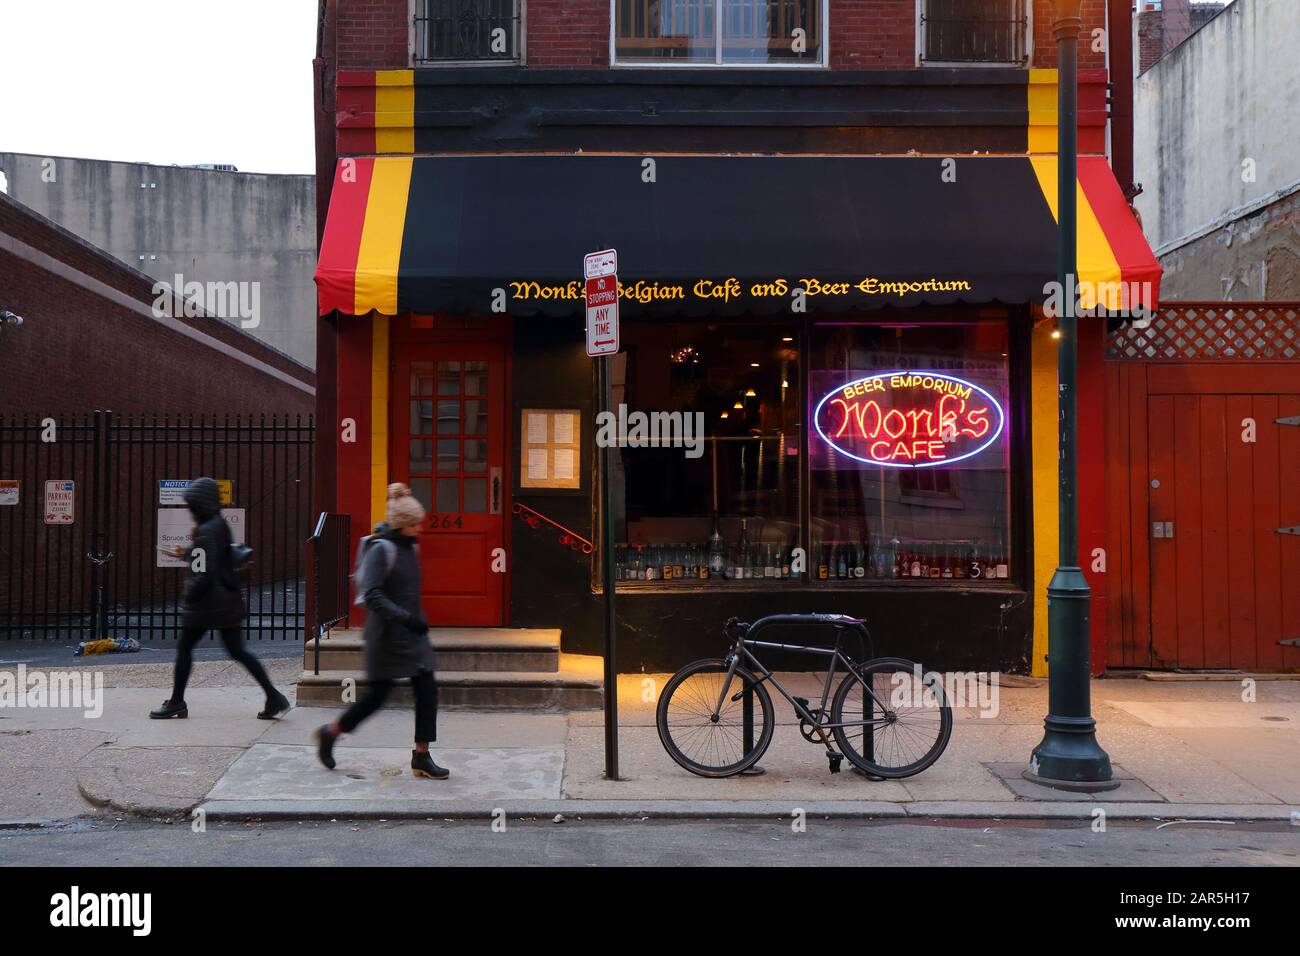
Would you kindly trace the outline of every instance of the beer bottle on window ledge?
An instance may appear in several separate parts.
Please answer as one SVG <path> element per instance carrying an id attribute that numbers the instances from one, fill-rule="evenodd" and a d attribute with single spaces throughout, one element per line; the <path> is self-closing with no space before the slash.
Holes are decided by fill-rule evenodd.
<path id="1" fill-rule="evenodd" d="M 919 550 L 910 551 L 908 556 L 909 562 L 909 576 L 914 579 L 923 577 L 922 555 Z"/>
<path id="2" fill-rule="evenodd" d="M 890 539 L 890 569 L 893 578 L 898 579 L 904 576 L 903 570 L 904 554 L 900 549 L 901 542 L 895 537 Z"/>
<path id="3" fill-rule="evenodd" d="M 783 580 L 791 578 L 791 566 L 792 560 L 791 549 L 782 543 L 779 554 L 780 576 Z"/>
<path id="4" fill-rule="evenodd" d="M 996 577 L 999 579 L 1007 579 L 1009 576 L 1009 561 L 1007 553 L 1000 538 L 998 540 L 995 560 L 996 564 Z"/>
<path id="5" fill-rule="evenodd" d="M 853 547 L 854 553 L 854 559 L 852 569 L 854 579 L 862 579 L 866 577 L 866 553 L 867 549 L 865 543 L 855 543 Z"/>
<path id="6" fill-rule="evenodd" d="M 724 574 L 724 567 L 726 562 L 725 553 L 725 545 L 720 533 L 718 517 L 716 511 L 713 516 L 713 526 L 708 547 L 708 561 L 707 576 L 714 579 L 722 578 Z"/>
<path id="7" fill-rule="evenodd" d="M 984 576 L 984 567 L 982 559 L 979 552 L 978 541 L 973 543 L 969 560 L 969 577 L 973 580 L 982 580 Z"/>
<path id="8" fill-rule="evenodd" d="M 947 579 L 952 579 L 954 575 L 953 565 L 954 561 L 951 555 L 951 551 L 949 546 L 945 543 L 943 550 L 941 568 L 941 577 Z"/>
<path id="9" fill-rule="evenodd" d="M 969 570 L 969 564 L 962 554 L 962 549 L 960 543 L 955 545 L 953 555 L 953 576 L 957 579 L 967 579 Z"/>
<path id="10" fill-rule="evenodd" d="M 769 579 L 777 577 L 777 563 L 773 545 L 770 543 L 764 546 L 764 555 L 763 576 Z"/>
<path id="11" fill-rule="evenodd" d="M 763 578 L 763 570 L 762 555 L 760 546 L 756 544 L 751 546 L 749 578 Z"/>
<path id="12" fill-rule="evenodd" d="M 828 580 L 830 576 L 830 566 L 831 558 L 829 545 L 824 543 L 821 547 L 820 551 L 819 562 L 817 569 L 817 576 L 819 580 Z"/>
<path id="13" fill-rule="evenodd" d="M 848 578 L 848 560 L 847 545 L 839 543 L 836 547 L 837 554 L 836 559 L 836 578 L 842 580 Z"/>

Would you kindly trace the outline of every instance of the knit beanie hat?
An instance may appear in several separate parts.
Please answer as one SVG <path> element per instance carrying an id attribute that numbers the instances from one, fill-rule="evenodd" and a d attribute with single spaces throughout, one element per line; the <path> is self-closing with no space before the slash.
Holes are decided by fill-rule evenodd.
<path id="1" fill-rule="evenodd" d="M 388 488 L 386 515 L 388 524 L 395 529 L 419 525 L 425 517 L 425 510 L 419 501 L 412 496 L 410 488 L 404 484 L 399 482 L 390 484 Z"/>

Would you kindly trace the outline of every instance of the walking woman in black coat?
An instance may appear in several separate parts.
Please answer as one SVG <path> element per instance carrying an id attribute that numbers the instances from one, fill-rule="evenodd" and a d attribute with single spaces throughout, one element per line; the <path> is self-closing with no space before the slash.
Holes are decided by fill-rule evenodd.
<path id="1" fill-rule="evenodd" d="M 189 715 L 184 696 L 191 670 L 193 649 L 209 630 L 217 629 L 228 655 L 247 669 L 266 693 L 266 705 L 257 717 L 271 720 L 291 708 L 288 699 L 275 688 L 261 663 L 244 646 L 240 627 L 246 611 L 232 556 L 233 535 L 220 512 L 220 495 L 217 483 L 211 477 L 200 477 L 186 487 L 183 496 L 196 522 L 191 545 L 187 551 L 175 555 L 187 558 L 190 568 L 183 595 L 182 632 L 176 658 L 172 696 L 149 715 L 153 719 L 184 718 Z"/>
<path id="2" fill-rule="evenodd" d="M 316 733 L 319 760 L 330 770 L 336 766 L 332 748 L 340 735 L 350 732 L 381 707 L 398 679 L 411 678 L 415 696 L 415 746 L 410 767 L 416 776 L 445 780 L 450 772 L 434 763 L 429 753 L 429 744 L 436 739 L 437 693 L 433 650 L 428 638 L 428 624 L 420 604 L 421 574 L 416 542 L 426 513 L 405 484 L 395 483 L 389 486 L 386 513 L 387 530 L 375 535 L 368 544 L 356 579 L 359 592 L 363 594 L 367 612 L 364 634 L 367 691 L 334 722 L 320 727 Z"/>

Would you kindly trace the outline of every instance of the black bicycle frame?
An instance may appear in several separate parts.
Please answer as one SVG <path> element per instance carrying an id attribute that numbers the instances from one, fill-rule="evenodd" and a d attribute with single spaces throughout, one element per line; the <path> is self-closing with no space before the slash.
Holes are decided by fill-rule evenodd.
<path id="1" fill-rule="evenodd" d="M 858 666 L 841 651 L 841 639 L 845 630 L 857 630 L 863 641 L 864 650 L 869 662 L 872 646 L 869 633 L 861 620 L 843 615 L 827 614 L 787 615 L 766 616 L 751 625 L 736 640 L 731 652 L 727 675 L 715 706 L 715 715 L 720 713 L 741 659 L 752 665 L 759 677 L 754 686 L 769 681 L 792 706 L 802 720 L 819 729 L 854 726 L 873 726 L 889 723 L 888 718 L 863 720 L 835 724 L 830 722 L 826 708 L 837 667 L 840 663 L 862 683 L 867 693 L 882 711 L 888 710 L 863 678 Z M 816 717 L 784 688 L 774 674 L 750 650 L 750 646 L 830 656 L 830 665 L 826 674 L 819 710 L 825 721 Z M 836 633 L 835 647 L 820 647 L 754 640 L 754 635 L 771 627 L 832 627 Z M 752 687 L 746 687 L 731 699 L 741 698 L 745 753 L 752 751 Z"/>

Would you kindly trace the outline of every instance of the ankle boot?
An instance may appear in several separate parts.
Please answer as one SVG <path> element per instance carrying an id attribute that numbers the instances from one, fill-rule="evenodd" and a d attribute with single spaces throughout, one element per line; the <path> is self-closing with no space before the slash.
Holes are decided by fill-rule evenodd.
<path id="1" fill-rule="evenodd" d="M 333 755 L 333 749 L 337 736 L 330 731 L 329 725 L 323 725 L 315 731 L 314 736 L 317 743 L 318 759 L 328 769 L 334 770 L 336 765 Z"/>
<path id="2" fill-rule="evenodd" d="M 183 719 L 188 717 L 188 709 L 186 704 L 183 700 L 177 701 L 173 701 L 169 699 L 163 702 L 161 706 L 151 711 L 149 715 L 151 719 L 165 719 L 174 718 Z"/>
<path id="3" fill-rule="evenodd" d="M 412 751 L 411 767 L 414 775 L 438 780 L 447 779 L 449 775 L 449 771 L 433 762 L 431 756 L 428 752 Z"/>
<path id="4" fill-rule="evenodd" d="M 274 697 L 268 698 L 264 709 L 257 714 L 258 719 L 269 720 L 274 719 L 291 708 L 290 702 L 283 694 L 276 692 Z"/>

